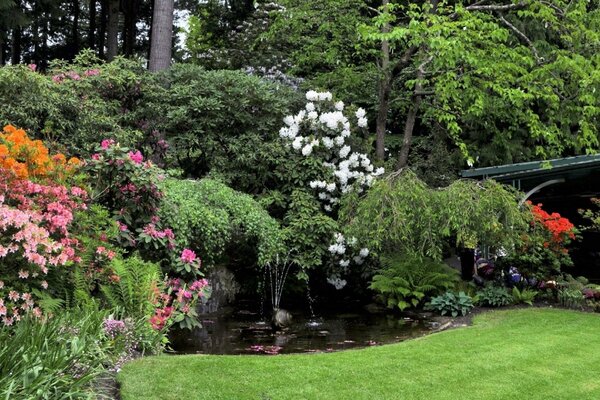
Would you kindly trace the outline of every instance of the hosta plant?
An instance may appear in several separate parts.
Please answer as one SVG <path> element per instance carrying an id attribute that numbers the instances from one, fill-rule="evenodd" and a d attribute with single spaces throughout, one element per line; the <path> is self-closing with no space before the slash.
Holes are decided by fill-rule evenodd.
<path id="1" fill-rule="evenodd" d="M 459 315 L 463 316 L 469 313 L 470 310 L 474 307 L 472 298 L 463 292 L 461 290 L 459 293 L 447 292 L 445 294 L 432 298 L 430 302 L 427 304 L 426 309 L 438 312 L 442 315 L 450 314 L 453 318 Z"/>

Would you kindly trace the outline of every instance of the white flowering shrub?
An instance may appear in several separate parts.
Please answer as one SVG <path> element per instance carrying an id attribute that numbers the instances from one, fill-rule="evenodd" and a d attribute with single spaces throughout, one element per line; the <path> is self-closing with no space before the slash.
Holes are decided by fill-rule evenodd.
<path id="1" fill-rule="evenodd" d="M 366 154 L 353 152 L 349 143 L 353 130 L 366 128 L 368 123 L 365 110 L 360 107 L 350 119 L 344 114 L 345 104 L 341 101 L 333 103 L 332 94 L 328 92 L 322 92 L 308 91 L 306 95 L 307 103 L 304 109 L 293 116 L 284 117 L 285 126 L 280 129 L 280 137 L 284 139 L 289 147 L 307 157 L 314 155 L 318 156 L 330 173 L 321 180 L 314 180 L 310 182 L 310 187 L 316 191 L 319 199 L 327 212 L 332 212 L 338 203 L 341 195 L 355 189 L 361 192 L 372 185 L 376 177 L 384 173 L 384 168 L 375 168 Z"/>
<path id="2" fill-rule="evenodd" d="M 305 157 L 315 157 L 322 163 L 324 174 L 318 179 L 310 180 L 309 185 L 325 212 L 334 215 L 342 195 L 355 190 L 360 193 L 369 188 L 378 176 L 384 173 L 384 168 L 375 168 L 366 154 L 351 150 L 352 134 L 366 128 L 368 124 L 365 110 L 360 108 L 349 117 L 344 112 L 346 107 L 342 101 L 334 102 L 332 94 L 327 92 L 308 91 L 306 95 L 307 102 L 304 109 L 293 115 L 284 118 L 285 126 L 281 128 L 279 134 L 289 148 Z M 340 290 L 347 284 L 340 276 L 347 271 L 351 263 L 362 265 L 369 254 L 369 249 L 359 247 L 355 238 L 346 239 L 341 233 L 335 233 L 332 244 L 328 248 L 332 267 L 328 282 Z"/>

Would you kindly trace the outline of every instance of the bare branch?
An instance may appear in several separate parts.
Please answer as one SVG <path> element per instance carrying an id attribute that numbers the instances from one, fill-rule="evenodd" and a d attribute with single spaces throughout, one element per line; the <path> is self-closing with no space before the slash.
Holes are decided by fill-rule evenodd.
<path id="1" fill-rule="evenodd" d="M 527 2 L 521 1 L 519 3 L 507 4 L 500 4 L 482 5 L 478 5 L 478 3 L 465 7 L 466 11 L 507 11 L 521 9 L 525 8 L 527 6 Z"/>
<path id="2" fill-rule="evenodd" d="M 500 13 L 496 13 L 496 14 L 502 23 L 515 33 L 517 37 L 521 40 L 526 43 L 531 50 L 535 58 L 538 65 L 543 62 L 543 58 L 540 57 L 538 52 L 535 46 L 531 40 L 522 32 L 515 26 L 511 23 Z"/>
<path id="3" fill-rule="evenodd" d="M 560 17 L 564 17 L 565 15 L 565 11 L 559 7 L 549 2 L 545 1 L 540 1 L 540 3 L 545 5 L 548 7 L 552 8 Z"/>
<path id="4" fill-rule="evenodd" d="M 412 57 L 416 54 L 419 49 L 419 46 L 412 46 L 407 48 L 402 56 L 398 62 L 393 66 L 392 71 L 392 77 L 396 76 L 405 68 L 409 65 L 412 60 Z"/>

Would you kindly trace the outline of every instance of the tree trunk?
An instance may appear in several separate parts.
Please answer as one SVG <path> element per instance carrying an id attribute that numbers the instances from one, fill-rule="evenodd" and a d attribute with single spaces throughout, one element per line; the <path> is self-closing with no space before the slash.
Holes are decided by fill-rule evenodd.
<path id="1" fill-rule="evenodd" d="M 387 122 L 387 116 L 389 109 L 389 100 L 392 83 L 392 77 L 390 69 L 390 50 L 388 40 L 383 40 L 381 44 L 381 76 L 379 84 L 378 93 L 379 107 L 376 122 L 376 158 L 382 161 L 385 159 L 385 137 Z M 389 23 L 385 23 L 380 30 L 384 34 L 389 33 L 390 29 Z M 383 11 L 387 13 L 388 9 L 389 0 L 383 0 Z"/>
<path id="2" fill-rule="evenodd" d="M 119 19 L 119 0 L 108 0 L 107 21 L 107 27 L 106 31 L 107 37 L 107 46 L 106 57 L 108 61 L 112 61 L 117 55 L 118 51 L 118 41 Z"/>
<path id="3" fill-rule="evenodd" d="M 72 59 L 78 53 L 80 49 L 79 30 L 79 23 L 80 9 L 79 0 L 73 0 L 72 5 L 73 21 L 71 35 L 72 48 L 70 49 L 71 51 Z"/>
<path id="4" fill-rule="evenodd" d="M 425 75 L 425 67 L 433 60 L 433 56 L 431 56 L 426 60 L 420 64 L 417 70 L 415 87 L 412 99 L 412 104 L 407 116 L 405 123 L 403 140 L 397 163 L 397 171 L 408 165 L 408 157 L 411 145 L 416 120 L 423 94 L 422 86 L 421 82 Z M 431 0 L 429 13 L 436 14 L 439 0 Z M 420 53 L 424 50 L 422 47 Z"/>
<path id="5" fill-rule="evenodd" d="M 100 0 L 101 7 L 100 24 L 97 41 L 98 43 L 98 51 L 99 57 L 104 58 L 105 52 L 105 48 L 106 32 L 108 16 L 108 0 Z"/>
<path id="6" fill-rule="evenodd" d="M 136 0 L 128 0 L 124 2 L 124 54 L 127 56 L 132 56 L 134 53 L 136 34 L 137 13 L 138 3 Z"/>
<path id="7" fill-rule="evenodd" d="M 21 62 L 21 27 L 15 27 L 12 31 L 12 37 L 11 60 L 11 64 L 15 65 Z"/>
<path id="8" fill-rule="evenodd" d="M 97 49 L 96 48 L 96 10 L 97 0 L 89 0 L 89 17 L 88 40 L 88 47 L 93 50 Z"/>
<path id="9" fill-rule="evenodd" d="M 172 40 L 173 15 L 174 9 L 174 0 L 155 0 L 154 5 L 152 29 L 151 46 L 149 68 L 150 72 L 156 72 L 169 68 L 171 62 Z"/>
<path id="10" fill-rule="evenodd" d="M 408 164 L 408 159 L 409 151 L 411 146 L 415 123 L 421 101 L 422 101 L 422 86 L 421 81 L 424 76 L 424 67 L 432 60 L 430 58 L 420 65 L 417 70 L 417 80 L 412 98 L 412 104 L 405 121 L 404 134 L 402 145 L 399 155 L 397 166 L 397 170 L 398 170 L 404 167 Z"/>

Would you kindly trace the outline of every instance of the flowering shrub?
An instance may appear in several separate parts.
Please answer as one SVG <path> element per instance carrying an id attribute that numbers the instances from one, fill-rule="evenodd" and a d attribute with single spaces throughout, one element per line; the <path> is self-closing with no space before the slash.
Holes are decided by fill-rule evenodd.
<path id="1" fill-rule="evenodd" d="M 23 179 L 53 177 L 55 180 L 64 178 L 69 173 L 74 171 L 75 167 L 79 165 L 80 161 L 76 157 L 71 158 L 67 161 L 65 156 L 60 153 L 51 156 L 41 140 L 31 140 L 23 129 L 17 129 L 11 125 L 6 125 L 0 135 L 0 168 L 13 171 L 16 177 Z"/>
<path id="2" fill-rule="evenodd" d="M 155 309 L 154 314 L 150 319 L 150 323 L 155 330 L 163 330 L 173 324 L 178 324 L 180 328 L 189 329 L 200 325 L 197 319 L 197 315 L 195 310 L 197 302 L 201 300 L 206 300 L 210 294 L 210 287 L 206 279 L 193 279 L 186 283 L 186 281 L 180 278 L 168 278 L 164 283 L 167 290 L 161 293 L 156 286 L 155 291 L 154 303 Z M 192 250 L 188 249 L 184 249 L 181 254 L 177 263 L 176 270 L 192 276 L 200 277 L 202 274 L 199 269 L 201 264 L 200 260 Z"/>
<path id="3" fill-rule="evenodd" d="M 0 260 L 3 266 L 0 276 L 0 316 L 4 325 L 10 325 L 15 321 L 20 320 L 23 313 L 31 311 L 38 317 L 43 311 L 35 305 L 34 287 L 45 292 L 48 288 L 47 276 L 53 267 L 59 267 L 71 262 L 80 260 L 76 253 L 78 241 L 70 235 L 69 228 L 75 211 L 86 209 L 87 192 L 76 186 L 68 188 L 61 185 L 44 185 L 21 179 L 16 179 L 12 171 L 0 168 Z"/>
<path id="4" fill-rule="evenodd" d="M 542 204 L 533 205 L 529 203 L 532 216 L 529 231 L 521 234 L 521 244 L 516 247 L 514 254 L 501 261 L 515 271 L 519 270 L 517 275 L 509 271 L 510 278 L 516 283 L 522 280 L 528 281 L 534 278 L 541 281 L 557 276 L 560 272 L 562 266 L 571 266 L 572 262 L 567 247 L 570 242 L 575 239 L 577 231 L 571 222 L 557 213 L 549 213 L 542 209 Z"/>
<path id="5" fill-rule="evenodd" d="M 350 119 L 344 114 L 345 106 L 342 101 L 333 102 L 332 93 L 309 91 L 306 95 L 307 102 L 304 109 L 293 116 L 284 117 L 285 126 L 280 129 L 279 134 L 289 148 L 305 157 L 313 157 L 323 168 L 317 178 L 309 181 L 308 185 L 326 213 L 335 216 L 341 196 L 354 190 L 361 193 L 370 187 L 377 177 L 385 173 L 383 168 L 375 168 L 366 154 L 352 151 L 352 132 L 356 130 L 351 122 L 353 118 L 359 131 L 368 127 L 365 109 L 359 108 Z M 357 247 L 357 241 L 354 237 L 347 240 L 339 233 L 335 233 L 333 242 L 328 248 L 332 268 L 327 281 L 339 289 L 345 286 L 346 281 L 340 278 L 341 273 L 345 273 L 352 261 L 360 265 L 369 254 L 369 249 Z M 358 252 L 353 255 L 347 250 L 354 247 Z"/>
<path id="6" fill-rule="evenodd" d="M 541 208 L 542 204 L 532 205 L 531 210 L 535 217 L 536 222 L 542 225 L 550 235 L 548 242 L 544 242 L 544 247 L 549 247 L 555 250 L 562 251 L 565 244 L 568 244 L 569 241 L 575 239 L 575 227 L 568 219 L 563 217 L 558 213 L 549 214 Z"/>
<path id="7" fill-rule="evenodd" d="M 149 161 L 145 161 L 140 151 L 134 151 L 121 146 L 110 139 L 105 139 L 97 149 L 97 153 L 93 154 L 85 170 L 92 176 L 91 182 L 93 189 L 93 199 L 113 211 L 119 228 L 121 244 L 129 248 L 166 249 L 173 249 L 175 245 L 173 231 L 169 228 L 163 228 L 157 214 L 163 195 L 156 183 L 163 178 L 161 171 Z"/>
<path id="8" fill-rule="evenodd" d="M 323 202 L 325 211 L 331 212 L 339 201 L 339 196 L 352 190 L 355 183 L 359 192 L 371 186 L 376 177 L 384 173 L 384 168 L 375 168 L 366 154 L 354 152 L 349 144 L 352 133 L 352 125 L 343 112 L 345 107 L 344 103 L 340 101 L 333 103 L 331 93 L 327 92 L 320 93 L 310 90 L 306 95 L 308 102 L 304 109 L 294 116 L 287 116 L 284 120 L 285 126 L 281 128 L 279 134 L 287 143 L 289 147 L 307 157 L 316 152 L 320 160 L 327 169 L 322 180 L 314 180 L 310 182 L 310 187 L 318 192 L 318 198 Z M 367 127 L 366 111 L 360 107 L 355 113 L 356 126 L 361 129 Z"/>

